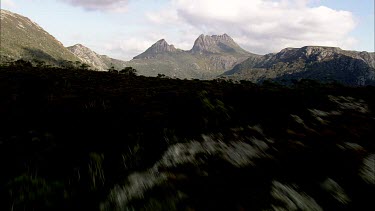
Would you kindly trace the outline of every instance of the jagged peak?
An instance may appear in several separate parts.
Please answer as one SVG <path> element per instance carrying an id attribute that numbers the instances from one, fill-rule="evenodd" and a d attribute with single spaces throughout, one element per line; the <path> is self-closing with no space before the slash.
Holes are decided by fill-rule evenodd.
<path id="1" fill-rule="evenodd" d="M 158 41 L 147 50 L 151 50 L 155 52 L 154 53 L 168 52 L 172 52 L 176 51 L 176 47 L 175 49 L 174 45 L 169 45 L 167 41 L 164 39 L 162 39 Z"/>
<path id="2" fill-rule="evenodd" d="M 199 35 L 200 36 L 196 39 L 203 38 L 214 38 L 218 39 L 222 38 L 220 39 L 224 38 L 228 38 L 233 39 L 227 34 L 225 33 L 221 35 L 207 35 L 203 34 Z"/>
<path id="3" fill-rule="evenodd" d="M 149 58 L 154 58 L 157 54 L 170 52 L 174 52 L 179 51 L 173 46 L 175 45 L 169 45 L 165 39 L 161 39 L 158 41 L 149 48 L 143 53 L 135 57 L 134 58 L 134 59 Z"/>
<path id="4" fill-rule="evenodd" d="M 66 48 L 70 51 L 77 56 L 81 58 L 82 58 L 83 55 L 94 57 L 98 57 L 102 56 L 96 53 L 96 52 L 89 48 L 81 44 L 76 44 L 74 45 Z"/>
<path id="5" fill-rule="evenodd" d="M 234 42 L 234 41 L 229 35 L 225 34 L 221 35 L 212 35 L 211 37 L 216 40 L 221 41 Z"/>
<path id="6" fill-rule="evenodd" d="M 82 44 L 78 44 L 80 43 L 76 44 L 72 46 L 66 47 L 70 50 L 79 50 L 88 52 L 92 52 L 95 53 L 94 51 L 87 47 Z"/>
<path id="7" fill-rule="evenodd" d="M 225 33 L 226 34 L 220 35 L 206 35 L 202 34 L 195 40 L 193 48 L 192 47 L 191 52 L 196 53 L 201 53 L 205 52 L 212 53 L 219 53 L 224 52 L 228 50 L 234 51 L 245 52 L 243 49 L 242 50 L 229 35 Z"/>
<path id="8" fill-rule="evenodd" d="M 158 43 L 164 43 L 168 44 L 166 40 L 164 39 L 160 39 L 160 40 L 155 43 L 155 44 Z"/>

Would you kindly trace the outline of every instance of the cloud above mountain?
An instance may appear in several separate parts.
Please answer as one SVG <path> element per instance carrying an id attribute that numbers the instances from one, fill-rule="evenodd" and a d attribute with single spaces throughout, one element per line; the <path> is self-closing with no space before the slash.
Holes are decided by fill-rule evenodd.
<path id="1" fill-rule="evenodd" d="M 59 0 L 70 4 L 72 4 L 70 5 L 81 7 L 87 10 L 110 11 L 121 11 L 126 10 L 127 4 L 128 4 L 128 0 Z"/>
<path id="2" fill-rule="evenodd" d="M 355 49 L 359 42 L 353 35 L 360 20 L 349 11 L 334 9 L 324 5 L 324 1 L 318 0 L 202 0 L 78 0 L 57 0 L 78 7 L 83 8 L 87 11 L 100 11 L 107 12 L 105 18 L 114 18 L 110 24 L 117 26 L 116 30 L 112 30 L 102 42 L 96 42 L 95 45 L 100 46 L 105 52 L 118 58 L 129 59 L 145 51 L 150 45 L 163 38 L 180 49 L 190 50 L 196 38 L 201 34 L 206 34 L 210 35 L 227 33 L 243 48 L 251 52 L 262 54 L 279 51 L 287 47 L 300 47 L 308 45 L 336 46 L 345 49 Z M 108 13 L 120 11 L 127 11 L 113 16 Z"/>
<path id="3" fill-rule="evenodd" d="M 161 26 L 192 28 L 192 31 L 197 31 L 208 34 L 219 34 L 228 33 L 242 46 L 248 50 L 258 53 L 265 53 L 277 51 L 286 47 L 300 47 L 306 45 L 319 45 L 338 46 L 344 48 L 351 48 L 357 41 L 350 36 L 350 32 L 355 28 L 356 24 L 355 18 L 351 12 L 335 10 L 324 6 L 311 6 L 317 0 L 233 0 L 229 1 L 225 0 L 171 0 L 169 6 L 158 11 L 149 13 L 147 15 L 150 21 Z"/>

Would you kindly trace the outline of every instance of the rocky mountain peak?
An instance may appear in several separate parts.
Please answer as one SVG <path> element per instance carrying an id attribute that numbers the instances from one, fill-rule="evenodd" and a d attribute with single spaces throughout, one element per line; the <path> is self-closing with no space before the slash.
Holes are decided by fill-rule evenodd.
<path id="1" fill-rule="evenodd" d="M 161 39 L 154 44 L 164 44 L 162 45 L 166 44 L 168 45 L 168 44 L 165 39 Z"/>
<path id="2" fill-rule="evenodd" d="M 151 47 L 151 51 L 152 49 L 155 53 L 166 52 L 172 52 L 176 51 L 176 47 L 175 49 L 174 45 L 170 45 L 164 40 L 166 39 L 162 39 L 158 41 L 152 46 Z"/>
<path id="3" fill-rule="evenodd" d="M 154 44 L 143 53 L 133 58 L 136 59 L 140 59 L 145 58 L 145 59 L 149 58 L 153 58 L 156 57 L 157 54 L 170 52 L 174 52 L 179 51 L 173 46 L 175 45 L 169 45 L 166 41 L 165 39 L 161 39 Z"/>
<path id="4" fill-rule="evenodd" d="M 235 42 L 230 36 L 226 34 L 220 35 L 211 35 L 213 36 L 205 35 L 201 34 L 195 41 L 193 48 L 190 51 L 193 53 L 217 53 L 234 52 L 238 52 L 245 53 L 246 51 L 244 50 L 237 44 Z"/>
<path id="5" fill-rule="evenodd" d="M 93 52 L 93 51 L 87 47 L 81 44 L 76 44 L 67 48 L 72 51 L 72 50 L 79 51 L 85 51 L 94 53 Z"/>
<path id="6" fill-rule="evenodd" d="M 66 48 L 70 51 L 76 55 L 81 54 L 85 54 L 86 56 L 90 55 L 93 56 L 97 56 L 97 54 L 93 51 L 87 47 L 81 44 L 76 44 L 74 45 Z"/>
<path id="7" fill-rule="evenodd" d="M 195 42 L 192 50 L 195 51 L 206 51 L 210 52 L 212 50 L 211 48 L 215 47 L 217 43 L 215 41 L 211 36 L 201 34 L 196 40 Z"/>
<path id="8" fill-rule="evenodd" d="M 230 42 L 235 43 L 233 39 L 228 35 L 226 34 L 222 34 L 224 35 L 215 35 L 211 36 L 213 39 L 219 42 Z"/>
<path id="9" fill-rule="evenodd" d="M 107 69 L 108 67 L 102 60 L 100 55 L 93 51 L 87 47 L 81 44 L 76 44 L 73 46 L 67 47 L 67 49 L 75 55 L 84 63 L 89 64 L 92 68 L 97 69 L 102 71 Z"/>
<path id="10" fill-rule="evenodd" d="M 85 45 L 80 44 L 76 44 L 71 47 L 73 47 L 86 48 L 88 47 L 83 46 Z"/>

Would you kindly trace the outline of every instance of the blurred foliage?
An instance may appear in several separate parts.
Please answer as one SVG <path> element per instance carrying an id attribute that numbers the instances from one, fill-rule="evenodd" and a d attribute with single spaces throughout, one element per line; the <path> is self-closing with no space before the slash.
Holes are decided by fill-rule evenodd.
<path id="1" fill-rule="evenodd" d="M 44 210 L 52 209 L 58 206 L 62 206 L 65 199 L 69 197 L 67 193 L 64 189 L 64 184 L 60 182 L 56 182 L 46 181 L 45 179 L 35 176 L 24 174 L 13 179 L 7 184 L 7 188 L 9 192 L 11 199 L 11 209 L 14 210 L 30 209 L 34 208 L 40 208 Z"/>
<path id="2" fill-rule="evenodd" d="M 90 185 L 91 189 L 95 190 L 98 186 L 104 186 L 105 181 L 105 177 L 102 164 L 103 164 L 104 156 L 103 154 L 91 153 L 89 155 L 90 159 L 88 169 L 88 173 L 90 178 Z"/>
<path id="3" fill-rule="evenodd" d="M 86 70 L 78 68 L 56 68 L 39 63 L 31 64 L 20 61 L 0 68 L 0 164 L 4 170 L 0 176 L 0 210 L 98 210 L 101 203 L 115 185 L 124 183 L 124 178 L 134 171 L 142 171 L 152 166 L 170 145 L 189 140 L 200 140 L 202 134 L 219 133 L 237 140 L 245 140 L 249 138 L 261 138 L 266 134 L 275 141 L 275 162 L 252 169 L 229 169 L 224 165 L 212 165 L 212 182 L 195 176 L 186 184 L 178 184 L 194 197 L 186 201 L 189 206 L 178 205 L 172 200 L 152 198 L 143 206 L 143 210 L 193 208 L 197 210 L 228 209 L 235 207 L 246 210 L 259 210 L 262 204 L 269 204 L 271 200 L 264 196 L 269 189 L 260 185 L 269 184 L 272 176 L 282 181 L 298 181 L 303 188 L 316 191 L 311 185 L 323 180 L 328 176 L 343 184 L 351 199 L 348 210 L 365 210 L 372 190 L 363 184 L 356 173 L 361 165 L 362 158 L 375 151 L 374 136 L 374 112 L 375 108 L 374 87 L 347 87 L 337 84 L 322 84 L 308 80 L 295 81 L 289 88 L 273 82 L 257 85 L 247 81 L 234 82 L 221 79 L 209 81 L 172 79 L 161 75 L 155 77 L 133 76 Z M 368 107 L 369 113 L 343 110 L 330 100 L 330 96 L 350 96 L 364 101 Z M 346 146 L 344 142 L 352 142 L 360 145 L 364 149 L 340 151 L 337 146 Z M 326 198 L 319 196 L 315 197 L 331 208 L 337 208 Z M 344 114 L 340 116 L 323 116 L 338 113 Z M 345 106 L 352 105 L 347 101 Z M 300 181 L 306 179 L 306 183 Z"/>

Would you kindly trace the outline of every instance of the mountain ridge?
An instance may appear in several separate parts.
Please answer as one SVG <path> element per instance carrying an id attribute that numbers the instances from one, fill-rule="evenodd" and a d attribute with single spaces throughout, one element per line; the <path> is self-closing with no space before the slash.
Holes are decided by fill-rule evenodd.
<path id="1" fill-rule="evenodd" d="M 317 46 L 305 46 L 300 48 L 286 48 L 277 53 L 267 54 L 258 58 L 250 58 L 237 65 L 231 70 L 223 74 L 223 76 L 236 79 L 246 79 L 255 82 L 259 82 L 270 79 L 281 80 L 301 79 L 306 78 L 322 81 L 327 81 L 331 80 L 341 82 L 348 85 L 362 85 L 373 84 L 375 79 L 375 53 L 371 52 L 347 51 L 337 47 Z"/>
<path id="2" fill-rule="evenodd" d="M 213 78 L 218 75 L 223 73 L 227 70 L 231 69 L 235 65 L 243 61 L 252 56 L 258 56 L 246 51 L 239 46 L 228 34 L 218 35 L 205 35 L 201 34 L 195 41 L 191 50 L 183 50 L 175 48 L 174 45 L 169 45 L 163 38 L 155 43 L 144 52 L 135 57 L 130 61 L 127 64 L 136 68 L 141 74 L 149 76 L 156 76 L 159 74 L 163 74 L 167 76 L 183 78 Z"/>
<path id="3" fill-rule="evenodd" d="M 182 50 L 177 49 L 173 46 L 175 45 L 169 45 L 164 38 L 155 43 L 144 52 L 133 58 L 134 59 L 142 59 L 155 58 L 156 56 L 156 54 L 163 53 L 173 52 L 182 51 Z"/>
<path id="4" fill-rule="evenodd" d="M 220 75 L 237 80 L 249 80 L 255 82 L 261 82 L 265 80 L 299 80 L 304 78 L 322 81 L 337 81 L 349 85 L 362 85 L 375 84 L 375 52 L 344 50 L 338 47 L 320 46 L 306 46 L 299 48 L 284 48 L 280 52 L 263 55 L 253 54 L 241 48 L 228 34 L 216 35 L 206 35 L 202 34 L 195 40 L 191 50 L 181 50 L 170 44 L 164 39 L 159 40 L 143 52 L 129 61 L 123 61 L 111 58 L 105 55 L 101 55 L 80 44 L 65 48 L 63 44 L 37 24 L 28 18 L 6 10 L 1 10 L 1 35 L 0 64 L 20 59 L 31 61 L 42 61 L 49 65 L 64 66 L 69 67 L 77 61 L 89 64 L 92 69 L 104 71 L 113 67 L 119 70 L 127 66 L 131 66 L 137 70 L 138 74 L 148 76 L 155 76 L 162 74 L 172 77 L 182 78 L 213 79 Z"/>
<path id="5" fill-rule="evenodd" d="M 1 63 L 5 63 L 14 60 L 22 59 L 27 60 L 38 60 L 55 65 L 61 65 L 68 61 L 78 61 L 78 58 L 64 47 L 63 44 L 36 23 L 24 16 L 5 10 L 1 9 L 1 47 L 0 51 L 1 55 Z"/>
<path id="6" fill-rule="evenodd" d="M 210 35 L 212 36 L 202 34 L 196 39 L 192 48 L 189 52 L 193 53 L 197 53 L 201 54 L 206 53 L 218 53 L 229 52 L 248 53 L 248 52 L 240 47 L 230 36 L 225 33 L 226 34 L 220 35 Z"/>
<path id="7" fill-rule="evenodd" d="M 83 62 L 91 66 L 92 69 L 95 69 L 100 71 L 104 71 L 110 69 L 112 66 L 116 69 L 122 69 L 125 65 L 126 62 L 124 61 L 111 58 L 105 55 L 101 55 L 95 52 L 89 48 L 81 44 L 75 44 L 75 45 L 67 47 L 67 49 L 75 55 Z"/>

